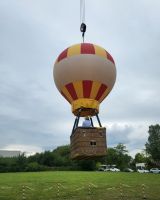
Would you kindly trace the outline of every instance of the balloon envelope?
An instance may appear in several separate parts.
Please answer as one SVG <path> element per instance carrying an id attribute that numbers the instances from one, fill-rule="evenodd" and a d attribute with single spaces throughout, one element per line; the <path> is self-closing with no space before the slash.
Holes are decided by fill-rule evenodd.
<path id="1" fill-rule="evenodd" d="M 96 110 L 97 114 L 99 111 L 99 105 L 105 98 L 113 88 L 116 78 L 116 70 L 114 61 L 112 57 L 106 50 L 99 46 L 93 44 L 87 43 L 80 43 L 82 44 L 77 44 L 70 47 L 64 50 L 58 57 L 55 63 L 53 72 L 55 84 L 60 92 L 65 98 L 72 106 L 72 112 L 76 115 L 78 115 L 78 110 L 83 107 L 83 111 L 80 116 L 94 115 Z"/>

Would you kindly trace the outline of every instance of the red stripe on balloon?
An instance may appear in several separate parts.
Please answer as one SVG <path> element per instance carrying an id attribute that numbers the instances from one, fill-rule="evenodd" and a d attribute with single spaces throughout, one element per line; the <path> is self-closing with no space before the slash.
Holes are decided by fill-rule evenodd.
<path id="1" fill-rule="evenodd" d="M 62 96 L 70 103 L 71 103 L 65 94 L 61 91 Z"/>
<path id="2" fill-rule="evenodd" d="M 70 83 L 65 86 L 70 94 L 73 100 L 74 100 L 78 99 L 75 89 L 73 85 L 73 83 Z"/>
<path id="3" fill-rule="evenodd" d="M 102 83 L 98 91 L 97 95 L 95 99 L 98 101 L 99 101 L 99 100 L 102 96 L 106 90 L 107 88 L 107 86 L 103 84 Z"/>
<path id="4" fill-rule="evenodd" d="M 88 80 L 84 80 L 86 81 L 83 81 L 83 94 L 84 98 L 89 98 L 91 93 L 92 85 L 93 81 Z"/>
<path id="5" fill-rule="evenodd" d="M 107 57 L 108 61 L 109 59 L 114 65 L 115 63 L 112 56 L 106 51 Z"/>
<path id="6" fill-rule="evenodd" d="M 58 58 L 58 62 L 67 57 L 68 48 L 66 49 L 60 54 Z"/>
<path id="7" fill-rule="evenodd" d="M 95 49 L 93 44 L 87 43 L 82 43 L 81 46 L 81 54 L 95 54 Z"/>

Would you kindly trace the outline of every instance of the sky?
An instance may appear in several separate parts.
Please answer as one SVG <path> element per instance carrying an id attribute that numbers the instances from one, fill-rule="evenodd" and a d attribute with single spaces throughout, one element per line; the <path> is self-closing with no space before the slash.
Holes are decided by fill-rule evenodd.
<path id="1" fill-rule="evenodd" d="M 46 150 L 51 150 L 61 145 L 69 144 L 71 132 L 75 117 L 71 112 L 71 106 L 61 95 L 58 91 L 54 83 L 53 76 L 53 69 L 54 63 L 57 57 L 63 50 L 72 45 L 82 42 L 81 34 L 79 30 L 80 24 L 80 0 L 60 0 L 56 1 L 46 0 L 1 0 L 0 3 L 0 149 L 11 150 L 20 150 L 28 153 L 39 152 Z M 100 112 L 99 116 L 103 126 L 107 127 L 107 147 L 114 147 L 119 143 L 124 143 L 132 156 L 143 150 L 148 137 L 148 126 L 159 123 L 160 117 L 160 11 L 160 0 L 124 0 L 120 1 L 116 0 L 86 0 L 86 12 L 85 16 L 87 27 L 85 41 L 102 46 L 112 55 L 115 61 L 117 70 L 117 77 L 115 85 L 113 89 L 109 95 L 100 106 Z"/>

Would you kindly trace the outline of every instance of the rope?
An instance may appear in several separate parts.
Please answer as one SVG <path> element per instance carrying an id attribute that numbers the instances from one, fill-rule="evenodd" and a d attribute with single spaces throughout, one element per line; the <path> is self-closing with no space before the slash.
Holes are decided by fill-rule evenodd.
<path id="1" fill-rule="evenodd" d="M 80 24 L 83 23 L 85 23 L 85 0 L 80 0 Z"/>
<path id="2" fill-rule="evenodd" d="M 86 31 L 85 16 L 85 0 L 80 0 L 80 22 L 81 26 L 80 24 L 80 30 L 82 33 L 83 43 L 84 41 L 84 36 Z"/>

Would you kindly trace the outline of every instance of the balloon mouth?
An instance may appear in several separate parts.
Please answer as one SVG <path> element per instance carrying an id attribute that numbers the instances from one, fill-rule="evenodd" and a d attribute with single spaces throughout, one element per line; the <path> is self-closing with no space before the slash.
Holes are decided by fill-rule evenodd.
<path id="1" fill-rule="evenodd" d="M 99 113 L 99 103 L 98 101 L 94 99 L 85 98 L 81 98 L 79 99 L 78 99 L 72 102 L 72 113 L 76 116 L 84 117 L 87 116 L 93 116 Z M 80 110 L 81 108 L 81 112 L 79 112 Z"/>

